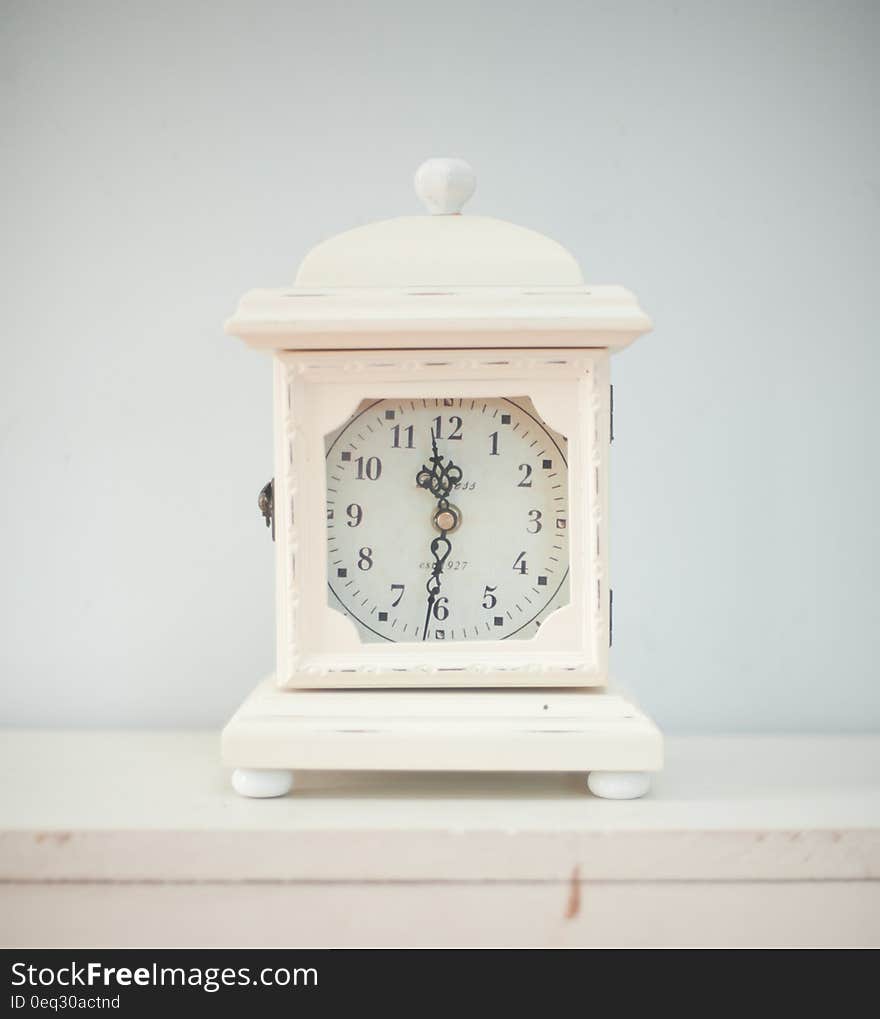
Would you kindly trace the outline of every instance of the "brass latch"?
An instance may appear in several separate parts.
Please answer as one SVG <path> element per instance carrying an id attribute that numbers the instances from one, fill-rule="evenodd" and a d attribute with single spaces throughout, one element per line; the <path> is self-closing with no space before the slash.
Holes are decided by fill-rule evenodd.
<path id="1" fill-rule="evenodd" d="M 265 521 L 267 527 L 271 527 L 273 542 L 275 538 L 274 494 L 274 477 L 262 487 L 258 497 L 258 506 Z"/>

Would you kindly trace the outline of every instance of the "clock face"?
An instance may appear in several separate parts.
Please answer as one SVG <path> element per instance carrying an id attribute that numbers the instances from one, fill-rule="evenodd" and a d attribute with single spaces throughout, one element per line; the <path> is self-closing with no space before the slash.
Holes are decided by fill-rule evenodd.
<path id="1" fill-rule="evenodd" d="M 528 398 L 432 398 L 365 401 L 347 423 L 326 438 L 327 527 L 329 604 L 354 620 L 363 642 L 477 641 L 532 638 L 550 613 L 568 602 L 568 495 L 567 440 L 544 425 Z"/>

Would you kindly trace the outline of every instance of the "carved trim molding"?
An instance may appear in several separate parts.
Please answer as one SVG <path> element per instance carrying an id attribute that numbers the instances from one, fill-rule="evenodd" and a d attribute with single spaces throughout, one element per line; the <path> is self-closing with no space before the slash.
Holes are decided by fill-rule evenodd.
<path id="1" fill-rule="evenodd" d="M 340 685 L 340 676 L 351 676 L 351 686 L 366 686 L 372 678 L 386 678 L 389 685 L 406 686 L 406 674 L 437 677 L 436 685 L 466 685 L 466 676 L 489 677 L 493 675 L 555 677 L 562 686 L 605 681 L 603 643 L 607 644 L 607 550 L 602 546 L 606 437 L 603 416 L 608 405 L 602 391 L 608 352 L 554 351 L 523 356 L 512 351 L 432 351 L 278 353 L 281 393 L 276 421 L 276 442 L 283 451 L 284 513 L 278 568 L 284 571 L 278 606 L 279 647 L 278 682 L 283 687 L 302 686 L 304 676 L 315 685 Z M 584 540 L 571 546 L 573 580 L 576 555 L 589 563 L 589 590 L 583 590 L 585 648 L 582 653 L 527 650 L 521 646 L 505 651 L 485 649 L 471 653 L 464 641 L 454 654 L 429 661 L 404 645 L 372 646 L 360 662 L 350 648 L 338 653 L 329 647 L 316 654 L 303 652 L 301 606 L 304 597 L 326 598 L 325 587 L 318 583 L 312 596 L 302 591 L 302 571 L 296 568 L 304 529 L 296 511 L 302 484 L 323 484 L 323 470 L 310 479 L 301 476 L 300 466 L 308 425 L 296 398 L 299 390 L 314 383 L 351 383 L 354 379 L 375 382 L 505 381 L 517 384 L 517 395 L 529 395 L 529 380 L 554 379 L 586 383 L 586 399 L 579 405 L 577 424 L 586 475 L 570 494 L 585 501 L 582 516 L 586 529 Z"/>

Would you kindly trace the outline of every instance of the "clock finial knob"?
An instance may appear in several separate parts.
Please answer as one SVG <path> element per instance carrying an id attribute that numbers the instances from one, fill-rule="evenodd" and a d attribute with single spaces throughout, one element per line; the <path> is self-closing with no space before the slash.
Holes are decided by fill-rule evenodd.
<path id="1" fill-rule="evenodd" d="M 473 194 L 476 186 L 476 178 L 472 169 L 468 163 L 458 158 L 432 158 L 424 162 L 416 172 L 414 181 L 416 193 L 432 215 L 450 215 L 459 214 L 463 206 Z"/>

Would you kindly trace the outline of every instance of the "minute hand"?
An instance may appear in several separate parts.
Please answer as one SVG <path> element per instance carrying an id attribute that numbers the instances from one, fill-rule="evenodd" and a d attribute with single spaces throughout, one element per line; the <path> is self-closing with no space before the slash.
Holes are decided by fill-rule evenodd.
<path id="1" fill-rule="evenodd" d="M 431 549 L 435 562 L 426 586 L 428 594 L 426 614 L 423 631 L 423 641 L 426 640 L 435 603 L 441 588 L 441 576 L 444 564 L 452 549 L 451 543 L 444 533 L 431 541 Z"/>
<path id="2" fill-rule="evenodd" d="M 438 501 L 437 510 L 434 516 L 435 522 L 443 519 L 440 515 L 448 512 L 448 497 L 454 485 L 461 481 L 462 470 L 450 460 L 444 465 L 444 457 L 438 452 L 436 437 L 432 429 L 431 433 L 432 447 L 431 466 L 423 465 L 416 477 L 417 485 L 430 492 Z M 434 565 L 426 586 L 428 594 L 425 622 L 423 630 L 423 640 L 426 640 L 432 614 L 441 586 L 441 576 L 445 562 L 451 551 L 451 543 L 447 537 L 448 530 L 439 525 L 440 535 L 431 542 L 431 552 L 434 558 Z"/>

